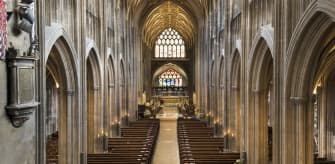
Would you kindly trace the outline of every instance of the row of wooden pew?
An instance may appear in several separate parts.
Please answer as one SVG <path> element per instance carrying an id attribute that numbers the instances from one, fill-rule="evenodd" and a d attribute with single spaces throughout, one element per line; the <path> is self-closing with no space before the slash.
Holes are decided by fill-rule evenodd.
<path id="1" fill-rule="evenodd" d="M 59 158 L 58 151 L 58 132 L 57 132 L 53 134 L 52 134 L 47 137 L 46 152 L 46 163 L 49 164 L 58 164 L 58 156 Z"/>
<path id="2" fill-rule="evenodd" d="M 111 164 L 109 163 L 117 164 L 150 164 L 151 162 L 152 156 L 158 135 L 159 131 L 159 120 L 155 119 L 145 119 L 143 120 L 139 120 L 134 122 L 130 122 L 128 127 L 120 128 L 121 136 L 117 138 L 108 138 L 108 153 L 92 154 L 87 154 L 87 164 Z"/>
<path id="3" fill-rule="evenodd" d="M 330 161 L 325 158 L 321 158 L 315 157 L 314 160 L 314 164 L 335 164 L 335 161 Z"/>
<path id="4" fill-rule="evenodd" d="M 183 119 L 178 119 L 177 127 L 178 135 L 180 162 L 183 164 L 212 164 L 216 163 L 225 164 L 234 164 L 240 157 L 240 152 L 226 152 L 224 149 L 224 138 L 218 137 L 214 137 L 214 132 L 213 128 L 207 127 L 207 123 L 202 121 L 197 120 Z"/>

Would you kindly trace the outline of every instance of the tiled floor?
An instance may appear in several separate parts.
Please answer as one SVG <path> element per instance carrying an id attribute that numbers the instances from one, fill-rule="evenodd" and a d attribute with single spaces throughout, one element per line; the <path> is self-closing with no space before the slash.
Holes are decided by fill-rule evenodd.
<path id="1" fill-rule="evenodd" d="M 155 164 L 179 164 L 179 154 L 178 150 L 177 131 L 177 124 L 176 119 L 161 119 L 160 126 L 160 130 L 158 140 L 156 146 L 152 163 Z"/>

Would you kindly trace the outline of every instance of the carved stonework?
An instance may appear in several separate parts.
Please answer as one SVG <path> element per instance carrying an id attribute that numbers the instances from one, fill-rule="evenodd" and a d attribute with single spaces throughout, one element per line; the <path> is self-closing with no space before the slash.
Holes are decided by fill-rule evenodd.
<path id="1" fill-rule="evenodd" d="M 35 35 L 34 28 L 34 6 L 35 4 L 33 0 L 8 0 L 7 3 L 7 41 L 6 45 L 7 49 L 7 57 L 24 56 L 35 56 L 38 49 L 38 42 Z"/>
<path id="2" fill-rule="evenodd" d="M 35 88 L 36 84 L 35 79 L 35 58 L 31 57 L 7 57 L 8 79 L 9 82 L 8 85 L 9 94 L 8 99 L 8 104 L 6 107 L 7 114 L 9 117 L 14 127 L 20 127 L 25 121 L 29 119 L 30 115 L 34 112 L 38 104 L 35 100 Z"/>
<path id="3" fill-rule="evenodd" d="M 39 104 L 35 101 L 36 97 L 35 92 L 36 87 L 35 66 L 38 54 L 38 43 L 34 31 L 34 19 L 35 5 L 34 0 L 6 0 L 7 8 L 7 29 L 6 58 L 8 77 L 8 104 L 6 107 L 7 114 L 11 121 L 14 127 L 21 127 L 25 121 L 28 120 Z"/>
<path id="4" fill-rule="evenodd" d="M 7 114 L 11 121 L 13 126 L 17 128 L 22 126 L 25 121 L 29 120 L 30 115 L 34 112 L 38 104 L 39 103 L 30 103 L 32 104 L 17 105 L 12 105 L 6 106 Z"/>

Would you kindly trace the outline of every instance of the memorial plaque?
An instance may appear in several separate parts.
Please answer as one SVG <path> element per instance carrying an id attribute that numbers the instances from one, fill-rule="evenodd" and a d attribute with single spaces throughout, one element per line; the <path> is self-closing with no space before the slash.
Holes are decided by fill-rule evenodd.
<path id="1" fill-rule="evenodd" d="M 30 68 L 31 69 L 24 68 L 22 68 L 18 70 L 19 72 L 19 79 L 20 77 L 19 84 L 19 99 L 20 103 L 28 103 L 33 101 L 34 97 L 34 84 L 33 86 L 34 81 L 33 77 L 34 72 L 33 72 L 34 70 Z"/>

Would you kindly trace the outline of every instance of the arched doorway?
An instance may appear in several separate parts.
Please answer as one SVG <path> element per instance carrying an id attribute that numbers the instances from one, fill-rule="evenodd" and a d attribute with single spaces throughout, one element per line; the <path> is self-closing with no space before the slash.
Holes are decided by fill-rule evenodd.
<path id="1" fill-rule="evenodd" d="M 334 113 L 335 105 L 334 101 L 335 95 L 335 50 L 327 51 L 328 54 L 324 54 L 328 57 L 322 59 L 317 69 L 317 73 L 313 81 L 313 91 L 311 95 L 310 94 L 311 99 L 313 114 L 313 142 L 314 157 L 321 160 L 325 158 L 328 160 L 335 160 L 335 148 L 334 125 L 335 121 L 333 121 L 335 118 Z M 330 44 L 331 48 L 335 46 L 335 39 Z"/>
<path id="2" fill-rule="evenodd" d="M 226 116 L 226 114 L 225 109 L 226 111 L 225 104 L 226 100 L 225 99 L 225 90 L 224 86 L 225 82 L 225 68 L 224 57 L 222 56 L 220 61 L 219 74 L 219 79 L 218 94 L 217 98 L 218 98 L 217 102 L 218 104 L 217 113 L 217 117 L 215 121 L 215 125 L 217 130 L 217 135 L 223 135 L 223 121 Z"/>
<path id="3" fill-rule="evenodd" d="M 288 150 L 293 153 L 286 155 L 285 159 L 298 163 L 313 163 L 313 157 L 318 158 L 323 158 L 327 160 L 335 160 L 334 137 L 335 132 L 334 128 L 335 122 L 334 123 L 335 104 L 333 103 L 334 95 L 334 76 L 335 56 L 334 52 L 335 42 L 335 14 L 333 10 L 330 11 L 330 7 L 335 5 L 334 1 L 323 1 L 312 3 L 307 10 L 307 12 L 298 24 L 302 26 L 297 28 L 292 39 L 293 41 L 289 46 L 288 50 L 287 69 L 285 76 L 286 81 L 285 86 L 285 115 L 292 116 L 289 118 L 284 118 L 288 125 L 293 125 L 293 127 L 283 126 L 284 130 L 289 132 L 292 136 L 286 138 L 286 143 L 293 146 Z"/>
<path id="4" fill-rule="evenodd" d="M 109 136 L 113 136 L 114 137 L 118 135 L 118 131 L 117 127 L 118 119 L 115 97 L 115 72 L 114 65 L 112 57 L 109 57 L 108 62 L 108 66 L 107 64 L 108 70 L 108 88 L 107 109 L 107 113 L 108 119 L 107 125 L 109 125 L 109 127 L 107 127 L 109 134 Z"/>
<path id="5" fill-rule="evenodd" d="M 86 92 L 87 98 L 86 96 L 87 114 L 87 152 L 90 153 L 97 152 L 102 150 L 101 143 L 102 142 L 101 137 L 104 134 L 103 129 L 103 113 L 102 108 L 101 85 L 101 78 L 100 73 L 99 60 L 98 56 L 94 50 L 91 50 L 86 61 Z"/>
<path id="6" fill-rule="evenodd" d="M 119 116 L 121 117 L 121 120 L 119 119 L 121 122 L 121 127 L 129 125 L 128 124 L 128 116 L 129 114 L 126 105 L 126 91 L 125 74 L 125 68 L 123 63 L 121 60 L 120 69 L 120 91 L 119 89 L 120 97 L 120 109 L 117 110 L 120 110 Z"/>
<path id="7" fill-rule="evenodd" d="M 62 164 L 68 163 L 78 160 L 79 154 L 72 153 L 72 151 L 76 150 L 79 143 L 76 139 L 77 129 L 70 120 L 78 120 L 79 116 L 74 114 L 77 104 L 77 81 L 74 61 L 64 38 L 59 38 L 52 47 L 48 55 L 46 62 L 45 82 L 46 86 L 46 96 L 45 100 L 46 108 L 46 126 L 45 124 L 46 132 L 46 163 L 52 163 L 56 162 Z M 70 146 L 63 146 L 65 145 L 72 145 Z"/>
<path id="8" fill-rule="evenodd" d="M 247 140 L 248 150 L 248 160 L 253 161 L 257 163 L 267 163 L 272 160 L 272 128 L 273 106 L 272 108 L 273 100 L 273 89 L 272 85 L 273 75 L 273 61 L 272 54 L 268 45 L 264 38 L 260 38 L 252 52 L 252 58 L 248 66 L 249 66 L 248 93 L 247 129 L 248 142 Z"/>
<path id="9" fill-rule="evenodd" d="M 233 113 L 232 125 L 230 127 L 232 128 L 231 135 L 230 133 L 231 138 L 229 142 L 229 146 L 232 150 L 236 151 L 240 150 L 240 140 L 241 122 L 243 118 L 241 116 L 241 64 L 240 53 L 236 50 L 234 54 L 232 59 L 231 74 L 231 95 L 230 99 L 231 109 Z"/>

